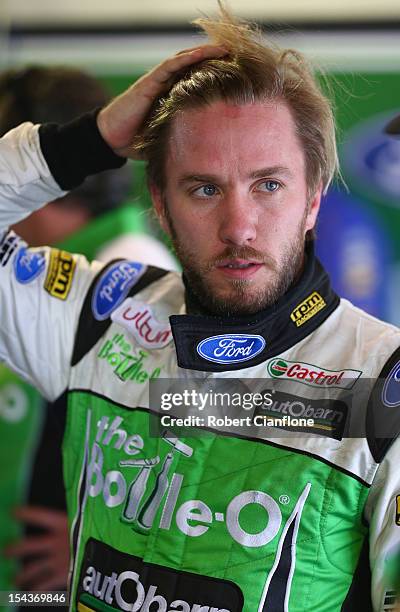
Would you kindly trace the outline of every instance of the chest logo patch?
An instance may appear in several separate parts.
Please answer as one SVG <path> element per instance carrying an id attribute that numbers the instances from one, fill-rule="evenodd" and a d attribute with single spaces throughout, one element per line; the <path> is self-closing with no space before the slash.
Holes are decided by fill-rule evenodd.
<path id="1" fill-rule="evenodd" d="M 112 313 L 111 317 L 113 321 L 119 324 L 142 346 L 147 349 L 161 349 L 170 343 L 172 339 L 172 333 L 170 325 L 166 322 L 161 322 L 156 318 L 150 305 L 138 300 L 128 298 Z"/>
<path id="2" fill-rule="evenodd" d="M 384 405 L 391 408 L 400 406 L 400 362 L 397 362 L 390 372 L 385 381 L 382 392 L 382 401 Z"/>
<path id="3" fill-rule="evenodd" d="M 39 276 L 45 270 L 45 256 L 44 251 L 40 250 L 29 249 L 25 247 L 22 247 L 17 254 L 14 261 L 14 270 L 17 281 L 23 284 L 29 283 Z"/>
<path id="4" fill-rule="evenodd" d="M 300 362 L 295 362 L 280 358 L 275 358 L 267 363 L 267 371 L 272 378 L 277 378 L 296 381 L 303 383 L 310 386 L 341 388 L 352 388 L 360 376 L 362 372 L 358 370 L 347 369 L 339 370 L 329 370 L 312 364 Z"/>
<path id="5" fill-rule="evenodd" d="M 265 339 L 259 335 L 233 334 L 224 334 L 207 338 L 201 341 L 197 346 L 197 353 L 203 358 L 209 361 L 221 364 L 225 364 L 238 363 L 250 360 L 262 352 L 266 344 Z"/>
<path id="6" fill-rule="evenodd" d="M 146 265 L 137 262 L 121 261 L 107 268 L 98 281 L 92 299 L 92 311 L 95 318 L 100 321 L 107 319 L 110 315 L 121 303 L 125 298 L 132 286 L 134 286 L 146 270 Z"/>

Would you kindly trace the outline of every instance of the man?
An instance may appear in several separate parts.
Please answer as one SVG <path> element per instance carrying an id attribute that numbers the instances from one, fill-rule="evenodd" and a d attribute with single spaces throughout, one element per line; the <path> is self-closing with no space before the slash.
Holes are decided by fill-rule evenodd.
<path id="1" fill-rule="evenodd" d="M 129 262 L 88 266 L 84 260 L 67 258 L 62 268 L 58 253 L 20 249 L 3 271 L 5 291 L 15 297 L 2 315 L 1 342 L 11 364 L 53 397 L 68 386 L 70 401 L 64 451 L 73 551 L 71 609 L 202 612 L 389 609 L 394 601 L 398 569 L 399 533 L 397 509 L 399 442 L 380 425 L 393 414 L 398 402 L 396 381 L 400 363 L 400 332 L 339 300 L 306 240 L 315 226 L 322 191 L 327 188 L 336 166 L 332 113 L 300 55 L 263 46 L 246 26 L 238 25 L 224 10 L 219 21 L 202 23 L 218 46 L 183 52 L 155 69 L 98 114 L 97 124 L 104 141 L 120 155 L 132 153 L 131 144 L 147 159 L 153 201 L 164 227 L 172 237 L 184 268 L 184 285 L 177 275 Z M 74 126 L 40 128 L 29 126 L 22 127 L 3 144 L 2 196 L 15 204 L 0 207 L 0 219 L 4 227 L 58 187 L 69 188 L 84 175 L 118 163 L 95 131 L 89 117 Z M 139 382 L 161 378 L 210 383 L 242 378 L 250 384 L 270 377 L 278 379 L 260 413 L 292 417 L 302 412 L 315 416 L 309 435 L 304 427 L 231 429 L 224 425 L 201 427 L 189 437 L 162 430 L 158 438 L 148 428 L 163 419 L 162 408 Z M 33 327 L 33 337 L 24 333 L 30 312 L 39 310 L 51 336 L 44 338 L 39 324 Z M 366 425 L 363 437 L 345 437 L 355 421 Z M 79 159 L 70 159 L 79 130 Z M 367 381 L 383 376 L 370 394 Z M 277 383 L 294 380 L 289 393 Z"/>

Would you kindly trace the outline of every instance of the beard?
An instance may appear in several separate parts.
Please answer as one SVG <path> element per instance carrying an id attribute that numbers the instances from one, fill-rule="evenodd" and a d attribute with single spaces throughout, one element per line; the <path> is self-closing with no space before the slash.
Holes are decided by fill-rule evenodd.
<path id="1" fill-rule="evenodd" d="M 275 258 L 248 246 L 226 247 L 218 257 L 204 264 L 199 263 L 198 254 L 193 253 L 180 241 L 169 213 L 167 205 L 165 205 L 165 215 L 169 228 L 171 239 L 178 258 L 181 264 L 189 286 L 204 311 L 217 315 L 229 316 L 254 314 L 276 303 L 298 279 L 303 269 L 305 246 L 305 228 L 307 213 L 307 209 L 297 229 L 295 236 L 282 246 L 282 255 L 279 261 Z M 213 287 L 207 280 L 207 275 L 217 266 L 227 259 L 247 259 L 263 264 L 271 272 L 263 287 L 253 288 L 253 279 L 229 279 L 229 288 L 224 290 Z"/>

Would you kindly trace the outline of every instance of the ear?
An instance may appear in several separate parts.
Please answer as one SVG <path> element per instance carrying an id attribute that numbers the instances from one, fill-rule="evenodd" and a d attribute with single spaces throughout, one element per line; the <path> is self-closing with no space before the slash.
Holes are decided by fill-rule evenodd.
<path id="1" fill-rule="evenodd" d="M 169 236 L 171 236 L 168 220 L 165 213 L 165 199 L 160 189 L 153 184 L 149 184 L 149 188 L 154 209 L 156 213 L 159 222 L 164 232 Z"/>
<path id="2" fill-rule="evenodd" d="M 311 230 L 315 227 L 320 207 L 323 187 L 321 183 L 318 187 L 314 195 L 311 200 L 308 204 L 308 210 L 306 220 L 306 225 L 305 227 L 306 231 Z"/>

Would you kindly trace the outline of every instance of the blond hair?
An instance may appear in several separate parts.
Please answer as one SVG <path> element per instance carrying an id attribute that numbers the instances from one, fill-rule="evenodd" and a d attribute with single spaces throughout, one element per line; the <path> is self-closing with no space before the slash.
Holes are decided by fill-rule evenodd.
<path id="1" fill-rule="evenodd" d="M 325 192 L 338 169 L 334 116 L 330 102 L 322 92 L 310 66 L 302 54 L 294 50 L 281 48 L 272 44 L 265 44 L 257 27 L 236 19 L 220 2 L 220 13 L 218 19 L 202 18 L 195 21 L 207 34 L 211 42 L 226 49 L 227 55 L 220 59 L 208 60 L 193 66 L 181 73 L 167 94 L 156 101 L 141 134 L 136 142 L 135 148 L 147 162 L 148 181 L 163 190 L 165 186 L 164 166 L 170 128 L 175 116 L 186 109 L 202 107 L 218 100 L 240 105 L 272 100 L 285 102 L 291 111 L 304 152 L 306 164 L 306 176 L 309 198 L 313 195 L 321 183 Z"/>

